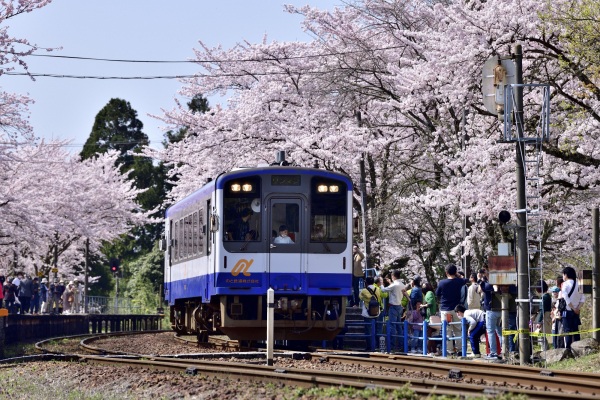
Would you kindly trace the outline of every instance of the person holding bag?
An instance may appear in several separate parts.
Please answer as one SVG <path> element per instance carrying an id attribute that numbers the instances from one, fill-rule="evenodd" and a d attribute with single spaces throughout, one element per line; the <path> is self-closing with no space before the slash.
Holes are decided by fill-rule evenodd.
<path id="1" fill-rule="evenodd" d="M 379 316 L 379 314 L 373 315 L 373 313 L 369 311 L 375 307 L 370 307 L 370 301 L 374 296 L 378 303 L 377 309 L 381 303 L 381 291 L 378 286 L 374 284 L 374 277 L 367 277 L 365 280 L 365 288 L 360 292 L 359 299 L 363 302 L 362 309 L 362 314 L 365 324 L 365 333 L 367 336 L 367 342 L 366 351 L 374 351 L 370 337 L 376 333 L 371 331 L 371 321 Z"/>
<path id="2" fill-rule="evenodd" d="M 412 332 L 413 339 L 412 337 L 409 344 L 410 353 L 420 353 L 422 350 L 422 340 L 416 337 L 422 337 L 422 329 L 423 317 L 420 312 L 423 299 L 423 294 L 421 288 L 421 279 L 419 276 L 415 276 L 411 282 L 411 286 L 412 288 L 410 293 L 409 308 L 409 314 L 407 317 L 409 321 Z"/>
<path id="3" fill-rule="evenodd" d="M 564 281 L 561 288 L 562 299 L 565 301 L 565 309 L 562 313 L 563 332 L 566 334 L 565 339 L 565 347 L 570 349 L 573 341 L 573 334 L 568 334 L 570 333 L 578 331 L 578 325 L 580 308 L 580 299 L 581 295 L 577 289 L 577 278 L 575 269 L 571 267 L 565 267 L 562 272 Z"/>

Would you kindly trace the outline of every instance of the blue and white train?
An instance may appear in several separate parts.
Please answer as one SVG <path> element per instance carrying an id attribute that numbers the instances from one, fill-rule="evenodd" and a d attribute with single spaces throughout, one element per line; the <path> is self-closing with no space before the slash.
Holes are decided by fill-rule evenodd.
<path id="1" fill-rule="evenodd" d="M 208 335 L 221 333 L 238 340 L 266 340 L 267 303 L 266 291 L 273 287 L 275 294 L 275 340 L 310 340 L 333 339 L 345 325 L 346 298 L 352 293 L 352 182 L 348 176 L 323 170 L 287 166 L 281 153 L 275 166 L 241 169 L 222 174 L 166 211 L 165 244 L 165 300 L 170 304 L 172 328 L 177 332 L 198 335 L 201 340 L 207 340 Z"/>

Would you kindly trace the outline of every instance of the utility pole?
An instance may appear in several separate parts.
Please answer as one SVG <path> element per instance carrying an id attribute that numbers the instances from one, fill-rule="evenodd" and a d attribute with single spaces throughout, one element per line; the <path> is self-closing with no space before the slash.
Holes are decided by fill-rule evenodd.
<path id="1" fill-rule="evenodd" d="M 518 290 L 517 307 L 519 318 L 518 326 L 519 330 L 519 347 L 520 365 L 528 365 L 531 360 L 531 341 L 529 329 L 530 311 L 529 264 L 527 236 L 527 214 L 525 170 L 525 150 L 523 118 L 523 87 L 518 85 L 523 85 L 522 54 L 522 46 L 518 44 L 513 47 L 513 56 L 515 63 L 516 78 L 514 115 L 518 138 L 516 142 L 516 161 L 517 201 L 517 271 L 518 277 L 517 282 Z"/>
<path id="2" fill-rule="evenodd" d="M 465 248 L 464 243 L 461 247 L 461 258 L 462 271 L 464 272 L 466 280 L 469 280 L 471 272 L 471 256 L 465 253 Z M 468 136 L 466 132 L 466 120 L 467 110 L 463 108 L 462 120 L 461 126 L 463 132 L 461 145 L 463 152 L 466 148 L 466 143 L 468 139 Z M 462 223 L 462 237 L 465 242 L 467 234 L 471 227 L 471 223 L 468 217 L 464 215 Z"/>
<path id="3" fill-rule="evenodd" d="M 88 312 L 88 285 L 89 263 L 89 238 L 87 238 L 85 244 L 85 264 L 84 285 L 84 313 L 87 314 Z"/>
<path id="4" fill-rule="evenodd" d="M 366 182 L 365 159 L 365 153 L 361 154 L 360 167 L 360 172 L 361 180 L 360 184 L 361 198 L 361 204 L 362 220 L 361 220 L 363 228 L 363 237 L 365 260 L 365 267 L 367 270 L 371 268 L 370 247 L 370 243 L 368 239 L 367 226 L 367 209 Z M 356 116 L 359 127 L 362 127 L 362 119 L 361 112 L 357 110 Z"/>

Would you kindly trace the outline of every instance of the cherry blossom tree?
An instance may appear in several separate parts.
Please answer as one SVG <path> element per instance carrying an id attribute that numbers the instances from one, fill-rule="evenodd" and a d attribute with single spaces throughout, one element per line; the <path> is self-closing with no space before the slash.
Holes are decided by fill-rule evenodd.
<path id="1" fill-rule="evenodd" d="M 58 266 L 62 275 L 68 277 L 72 275 L 74 266 L 82 261 L 83 254 L 80 250 L 85 239 L 89 239 L 91 252 L 97 252 L 103 243 L 113 240 L 133 227 L 148 222 L 148 214 L 140 211 L 135 199 L 140 190 L 133 189 L 126 175 L 121 174 L 115 162 L 119 155 L 114 151 L 83 161 L 62 149 L 66 142 L 54 142 L 46 143 L 42 141 L 38 145 L 20 146 L 12 153 L 12 162 L 0 164 L 3 187 L 0 218 L 2 222 L 0 249 L 5 267 L 10 267 L 15 260 L 20 268 L 35 273 L 41 272 L 47 274 L 51 267 Z"/>
<path id="2" fill-rule="evenodd" d="M 579 57 L 563 37 L 565 27 L 545 17 L 576 2 L 561 0 L 552 3 L 523 0 L 451 1 L 446 2 L 363 0 L 332 11 L 289 7 L 287 11 L 305 16 L 304 28 L 316 38 L 311 43 L 244 43 L 228 50 L 201 45 L 195 54 L 202 72 L 184 82 L 181 94 L 229 95 L 227 107 L 213 107 L 210 114 L 194 114 L 181 105 L 160 117 L 173 127 L 186 127 L 193 133 L 156 156 L 173 164 L 173 173 L 180 177 L 171 195 L 178 199 L 203 184 L 206 179 L 233 167 L 271 161 L 275 150 L 284 150 L 297 165 L 312 166 L 316 160 L 322 167 L 347 173 L 358 183 L 360 179 L 359 160 L 365 159 L 368 197 L 369 232 L 375 252 L 386 264 L 400 257 L 410 257 L 410 265 L 434 280 L 437 268 L 470 253 L 480 265 L 510 233 L 501 230 L 496 220 L 499 211 L 516 209 L 515 145 L 499 143 L 502 128 L 496 117 L 483 108 L 481 81 L 483 64 L 491 57 L 509 57 L 511 46 L 520 43 L 524 50 L 524 81 L 530 83 L 549 83 L 552 87 L 552 131 L 550 143 L 545 143 L 540 172 L 544 251 L 547 261 L 562 261 L 566 252 L 573 257 L 586 257 L 590 250 L 589 208 L 597 206 L 598 162 L 598 77 L 586 66 L 591 58 Z M 533 92 L 526 92 L 525 105 L 532 108 L 539 100 Z M 462 223 L 467 216 L 471 225 L 463 238 Z"/>
<path id="3" fill-rule="evenodd" d="M 146 212 L 141 212 L 135 200 L 140 191 L 131 187 L 126 175 L 121 174 L 115 164 L 118 154 L 111 152 L 83 161 L 63 150 L 66 142 L 55 141 L 48 143 L 37 140 L 27 120 L 28 105 L 33 101 L 25 96 L 0 92 L 0 206 L 0 263 L 5 273 L 12 272 L 17 268 L 36 274 L 40 272 L 47 273 L 51 266 L 58 265 L 64 278 L 72 276 L 74 266 L 80 263 L 83 255 L 80 250 L 85 239 L 89 239 L 91 250 L 97 252 L 103 242 L 110 241 L 122 234 L 128 232 L 130 228 L 150 221 Z M 52 0 L 0 0 L 0 76 L 20 68 L 27 70 L 26 58 L 40 48 L 25 39 L 11 36 L 7 24 L 10 19 L 35 10 L 49 4 Z"/>

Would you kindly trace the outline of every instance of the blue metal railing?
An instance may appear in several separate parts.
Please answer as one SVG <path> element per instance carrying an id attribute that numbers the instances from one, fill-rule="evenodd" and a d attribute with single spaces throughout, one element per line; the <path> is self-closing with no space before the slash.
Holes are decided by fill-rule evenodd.
<path id="1" fill-rule="evenodd" d="M 385 351 L 388 353 L 398 349 L 397 345 L 392 348 L 392 343 L 397 344 L 400 340 L 403 345 L 403 350 L 406 352 L 409 347 L 409 340 L 413 339 L 422 341 L 422 354 L 427 356 L 427 345 L 428 341 L 441 342 L 441 356 L 448 357 L 447 341 L 461 340 L 462 347 L 461 355 L 465 358 L 467 350 L 467 321 L 464 319 L 458 322 L 427 323 L 427 320 L 420 323 L 411 323 L 407 321 L 397 323 L 393 323 L 389 321 L 379 322 L 374 318 L 368 321 L 347 321 L 346 325 L 348 328 L 353 326 L 365 328 L 365 333 L 346 333 L 339 336 L 340 338 L 357 339 L 365 339 L 369 348 L 373 350 L 380 348 L 377 344 L 380 343 L 381 337 L 385 338 Z M 448 337 L 448 326 L 460 324 L 461 330 L 460 336 L 456 336 Z M 432 336 L 427 335 L 427 327 L 439 327 L 440 334 Z M 417 335 L 410 334 L 410 328 L 414 326 L 421 326 L 421 333 Z M 327 348 L 327 341 L 323 341 L 322 347 Z M 396 334 L 392 335 L 392 325 L 396 325 L 394 330 Z M 381 326 L 380 330 L 376 329 Z"/>

